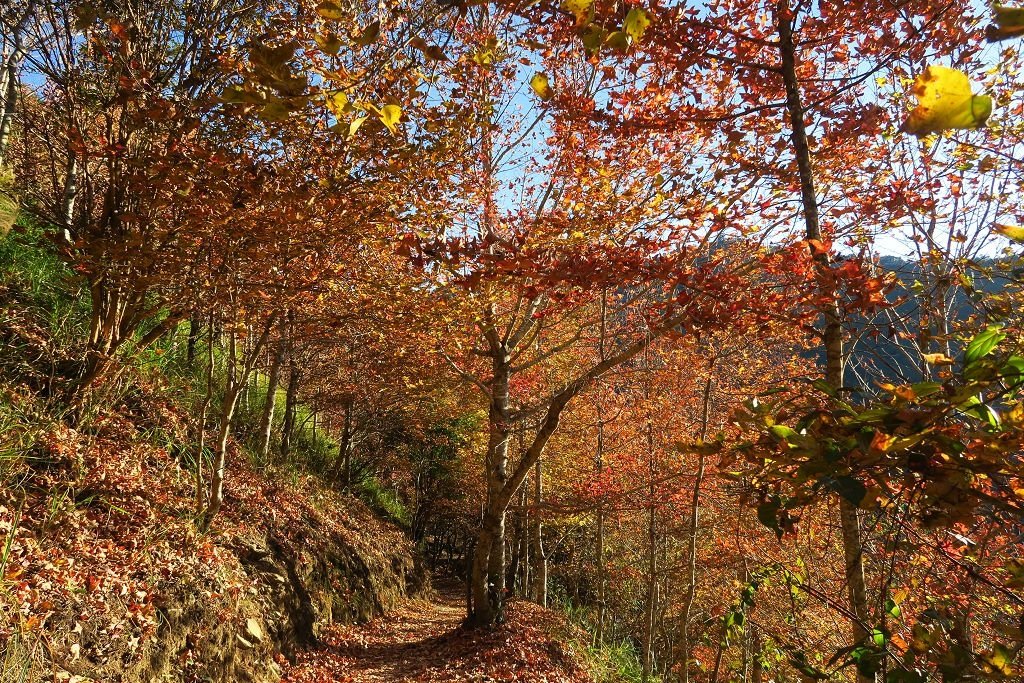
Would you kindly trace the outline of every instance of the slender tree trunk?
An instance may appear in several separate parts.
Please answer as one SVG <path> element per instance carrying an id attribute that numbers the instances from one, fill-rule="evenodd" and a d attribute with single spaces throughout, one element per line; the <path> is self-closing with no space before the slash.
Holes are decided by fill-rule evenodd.
<path id="1" fill-rule="evenodd" d="M 230 430 L 241 387 L 238 381 L 237 335 L 233 329 L 229 334 L 225 387 L 219 418 L 217 446 L 215 452 L 211 482 L 209 500 L 200 520 L 200 528 L 204 533 L 209 530 L 212 520 L 223 505 L 223 488 L 226 466 L 226 453 L 230 436 Z"/>
<path id="2" fill-rule="evenodd" d="M 341 481 L 344 492 L 350 492 L 352 484 L 351 467 L 352 413 L 353 403 L 350 399 L 344 402 L 342 432 L 339 444 L 338 458 L 336 462 L 333 478 L 335 482 Z"/>
<path id="3" fill-rule="evenodd" d="M 534 586 L 533 587 L 533 598 L 540 605 L 547 607 L 547 558 L 543 545 L 543 518 L 541 512 L 541 507 L 543 503 L 543 478 L 542 463 L 539 459 L 535 466 L 534 480 L 535 478 L 533 508 L 534 512 L 531 527 Z"/>
<path id="4" fill-rule="evenodd" d="M 258 427 L 258 431 L 260 440 L 257 451 L 262 461 L 266 461 L 269 455 L 270 446 L 273 428 L 273 421 L 282 366 L 286 355 L 286 349 L 283 337 L 275 344 L 274 351 L 269 370 L 266 398 Z"/>
<path id="5" fill-rule="evenodd" d="M 275 316 L 271 316 L 267 321 L 260 337 L 252 342 L 252 346 L 245 351 L 242 358 L 238 357 L 237 334 L 233 329 L 229 332 L 227 366 L 225 370 L 225 390 L 220 413 L 220 422 L 208 503 L 199 521 L 200 528 L 204 533 L 209 530 L 213 519 L 217 515 L 223 504 L 223 490 L 226 468 L 226 456 L 233 420 L 242 390 L 248 381 L 258 357 L 275 322 Z"/>
<path id="6" fill-rule="evenodd" d="M 653 650 L 657 593 L 657 520 L 655 498 L 656 493 L 655 480 L 653 423 L 648 417 L 647 437 L 650 461 L 649 468 L 650 485 L 649 483 L 648 540 L 647 591 L 645 606 L 645 615 L 642 648 L 642 665 L 641 680 L 645 683 L 650 680 L 654 665 Z"/>
<path id="7" fill-rule="evenodd" d="M 284 416 L 281 431 L 280 455 L 283 460 L 287 459 L 290 453 L 293 438 L 296 425 L 296 420 L 298 400 L 298 392 L 301 380 L 301 370 L 291 353 L 289 359 L 289 380 L 287 386 Z"/>
<path id="8" fill-rule="evenodd" d="M 189 329 L 186 350 L 186 358 L 188 366 L 191 368 L 194 364 L 197 353 L 197 349 L 201 331 L 201 322 L 194 312 L 189 319 Z"/>
<path id="9" fill-rule="evenodd" d="M 682 679 L 684 683 L 689 681 L 689 665 L 692 658 L 692 646 L 690 640 L 690 621 L 696 593 L 697 567 L 697 542 L 699 527 L 700 497 L 706 466 L 706 455 L 702 448 L 698 455 L 698 464 L 689 512 L 690 532 L 687 541 L 687 590 L 684 600 L 681 630 L 681 636 L 684 661 Z M 700 431 L 700 440 L 702 444 L 706 440 L 709 425 L 710 405 L 715 366 L 715 360 L 711 361 L 702 397 L 702 409 Z"/>
<path id="10" fill-rule="evenodd" d="M 220 414 L 220 421 L 211 481 L 209 501 L 201 519 L 200 528 L 204 533 L 209 530 L 213 519 L 218 513 L 223 503 L 223 490 L 226 468 L 226 454 L 231 431 L 231 425 L 240 394 L 240 387 L 236 387 L 225 393 Z"/>
<path id="11" fill-rule="evenodd" d="M 203 461 L 205 457 L 206 424 L 213 393 L 213 378 L 215 358 L 214 351 L 213 324 L 211 318 L 211 323 L 208 327 L 208 338 L 206 376 L 206 385 L 198 420 L 198 430 L 195 477 L 195 513 L 198 519 L 206 507 L 206 489 L 203 474 Z"/>
<path id="12" fill-rule="evenodd" d="M 19 39 L 13 53 L 9 59 L 4 70 L 4 95 L 3 108 L 0 114 L 0 170 L 4 167 L 6 159 L 6 153 L 9 146 L 18 96 L 18 74 L 24 55 Z"/>
<path id="13" fill-rule="evenodd" d="M 519 505 L 521 512 L 520 519 L 521 531 L 519 539 L 519 570 L 516 580 L 519 595 L 528 596 L 530 589 L 530 579 L 531 575 L 530 568 L 531 559 L 529 530 L 533 518 L 527 508 L 528 499 L 527 495 L 528 485 L 523 485 L 520 489 Z"/>
<path id="14" fill-rule="evenodd" d="M 791 139 L 798 167 L 807 240 L 821 240 L 819 209 L 814 183 L 813 167 L 806 130 L 797 69 L 797 51 L 794 36 L 793 13 L 788 0 L 778 0 L 777 15 L 782 76 L 785 84 L 787 109 L 792 130 Z M 852 629 L 854 643 L 865 640 L 868 634 L 866 627 L 870 618 L 868 603 L 859 512 L 856 507 L 845 498 L 840 498 L 840 518 L 849 604 L 856 619 Z M 823 307 L 824 327 L 822 339 L 826 357 L 826 382 L 838 390 L 843 387 L 843 374 L 844 357 L 840 309 L 835 291 L 828 284 L 831 267 L 829 253 L 824 249 L 815 251 L 815 260 L 826 303 Z M 875 678 L 858 675 L 858 679 L 864 683 L 873 682 Z"/>
<path id="15" fill-rule="evenodd" d="M 595 644 L 602 645 L 605 639 L 606 597 L 606 577 L 604 553 L 605 544 L 604 531 L 605 516 L 603 503 L 600 499 L 597 504 L 595 526 L 595 552 L 597 595 L 597 608 L 595 630 Z M 599 478 L 602 476 L 604 465 L 604 429 L 603 406 L 598 402 L 597 443 L 595 458 L 595 467 Z M 606 316 L 607 312 L 607 292 L 602 289 L 601 307 L 600 312 L 599 359 L 602 363 L 605 359 Z"/>
<path id="16" fill-rule="evenodd" d="M 22 65 L 31 47 L 26 42 L 26 33 L 35 14 L 37 2 L 32 0 L 25 5 L 22 14 L 15 21 L 13 15 L 6 18 L 11 22 L 8 26 L 11 51 L 0 67 L 0 91 L 3 97 L 0 113 L 0 169 L 5 165 L 13 126 L 13 120 L 16 113 L 19 96 L 19 77 Z"/>
<path id="17" fill-rule="evenodd" d="M 78 163 L 76 155 L 69 151 L 67 161 L 62 201 L 60 211 L 60 217 L 66 232 L 65 236 L 70 242 L 73 238 L 73 231 L 75 205 L 78 193 Z"/>

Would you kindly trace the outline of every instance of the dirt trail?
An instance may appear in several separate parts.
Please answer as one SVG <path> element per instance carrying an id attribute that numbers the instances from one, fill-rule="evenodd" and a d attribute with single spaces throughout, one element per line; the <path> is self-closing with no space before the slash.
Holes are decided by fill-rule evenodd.
<path id="1" fill-rule="evenodd" d="M 365 625 L 337 627 L 324 635 L 322 646 L 302 653 L 294 665 L 287 667 L 284 679 L 287 683 L 392 683 L 408 682 L 447 683 L 474 681 L 484 683 L 500 681 L 541 683 L 590 682 L 577 659 L 559 640 L 565 635 L 561 620 L 550 612 L 530 603 L 518 602 L 510 605 L 508 622 L 496 627 L 465 631 L 460 626 L 465 616 L 464 588 L 454 583 L 440 582 L 435 584 L 437 594 L 430 600 L 411 600 L 387 615 Z"/>

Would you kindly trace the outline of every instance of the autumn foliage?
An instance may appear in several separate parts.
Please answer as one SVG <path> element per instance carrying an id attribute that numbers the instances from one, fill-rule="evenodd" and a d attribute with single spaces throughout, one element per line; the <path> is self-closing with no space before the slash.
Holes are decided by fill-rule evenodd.
<path id="1" fill-rule="evenodd" d="M 1024 506 L 1020 228 L 1021 55 L 1024 9 L 949 0 L 884 3 L 782 0 L 461 2 L 15 0 L 0 11 L 0 221 L 19 216 L 1 245 L 0 390 L 0 591 L 17 616 L 0 625 L 0 638 L 57 667 L 86 658 L 101 679 L 109 662 L 83 623 L 114 593 L 123 598 L 109 636 L 129 662 L 163 642 L 158 623 L 173 580 L 189 572 L 202 585 L 263 559 L 258 541 L 280 562 L 292 546 L 362 582 L 326 581 L 327 615 L 301 605 L 278 640 L 240 635 L 287 680 L 490 680 L 839 681 L 1017 680 L 1021 675 L 1024 562 L 1019 546 Z M 366 565 L 376 543 L 410 552 L 396 530 L 379 531 L 356 497 L 396 524 L 443 587 L 436 595 L 413 587 L 403 559 Z M 396 600 L 380 601 L 377 574 L 409 578 Z M 181 670 L 209 673 L 190 644 Z M 146 561 L 161 569 L 163 583 L 139 569 Z M 369 626 L 333 623 L 376 616 Z M 218 597 L 246 590 L 235 580 Z"/>

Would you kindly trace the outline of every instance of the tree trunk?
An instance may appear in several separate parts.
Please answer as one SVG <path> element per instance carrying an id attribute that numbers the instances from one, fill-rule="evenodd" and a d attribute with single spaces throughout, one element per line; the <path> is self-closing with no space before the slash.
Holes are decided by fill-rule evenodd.
<path id="1" fill-rule="evenodd" d="M 527 495 L 529 485 L 525 485 L 520 488 L 519 506 L 522 512 L 520 516 L 519 557 L 519 570 L 516 579 L 517 590 L 520 595 L 527 596 L 530 590 L 531 570 L 531 557 L 529 531 L 532 517 L 527 507 L 528 500 Z"/>
<path id="2" fill-rule="evenodd" d="M 339 444 L 338 458 L 335 464 L 335 470 L 332 478 L 336 482 L 342 482 L 344 492 L 350 492 L 352 484 L 351 469 L 352 411 L 353 405 L 351 399 L 344 402 L 342 432 Z"/>
<path id="3" fill-rule="evenodd" d="M 492 390 L 488 416 L 489 436 L 486 462 L 487 468 L 487 498 L 486 511 L 475 553 L 472 576 L 474 608 L 473 622 L 481 625 L 501 621 L 505 586 L 505 514 L 511 495 L 506 489 L 507 479 L 508 449 L 510 436 L 509 411 L 509 385 L 510 371 L 506 348 L 496 344 L 492 349 Z"/>
<path id="4" fill-rule="evenodd" d="M 606 602 L 606 585 L 604 551 L 605 542 L 604 533 L 604 510 L 603 501 L 599 500 L 597 504 L 595 526 L 595 554 L 597 593 L 597 608 L 595 630 L 595 641 L 598 646 L 604 643 L 605 636 Z M 603 474 L 604 461 L 604 430 L 603 407 L 598 403 L 597 442 L 595 458 L 595 467 L 599 478 Z M 600 315 L 599 354 L 600 362 L 605 360 L 606 316 L 607 312 L 607 292 L 602 290 Z"/>
<path id="5" fill-rule="evenodd" d="M 647 431 L 648 446 L 651 460 L 650 469 L 648 528 L 647 592 L 645 606 L 644 629 L 642 647 L 642 665 L 641 680 L 645 683 L 650 680 L 654 664 L 653 649 L 657 592 L 657 521 L 655 499 L 653 425 L 649 419 Z"/>
<path id="6" fill-rule="evenodd" d="M 205 482 L 203 478 L 203 460 L 205 456 L 206 423 L 213 394 L 213 376 L 215 359 L 214 352 L 213 326 L 212 322 L 208 327 L 208 340 L 206 376 L 206 385 L 197 424 L 198 432 L 195 468 L 195 513 L 198 519 L 206 507 Z"/>
<path id="7" fill-rule="evenodd" d="M 223 489 L 226 467 L 226 453 L 231 432 L 232 423 L 242 390 L 248 381 L 256 362 L 274 324 L 276 316 L 272 315 L 266 322 L 262 333 L 243 354 L 242 358 L 238 358 L 237 336 L 234 330 L 229 333 L 227 362 L 225 372 L 225 389 L 221 411 L 217 446 L 213 468 L 208 503 L 199 520 L 200 531 L 208 531 L 214 518 L 222 507 L 223 501 Z"/>
<path id="8" fill-rule="evenodd" d="M 265 404 L 261 416 L 258 431 L 260 440 L 258 446 L 257 452 L 262 461 L 266 461 L 269 455 L 273 426 L 273 421 L 276 405 L 276 398 L 280 381 L 281 369 L 285 359 L 286 349 L 283 338 L 277 341 L 269 370 Z"/>
<path id="9" fill-rule="evenodd" d="M 290 354 L 289 363 L 289 379 L 286 392 L 286 398 L 284 416 L 282 426 L 280 453 L 282 459 L 286 460 L 290 453 L 295 428 L 298 400 L 298 392 L 301 380 L 301 372 L 294 358 L 294 354 Z"/>
<path id="10" fill-rule="evenodd" d="M 201 331 L 201 323 L 197 315 L 194 312 L 189 319 L 189 329 L 186 350 L 186 358 L 188 366 L 191 368 L 194 364 L 197 353 L 198 343 Z"/>
<path id="11" fill-rule="evenodd" d="M 7 152 L 10 142 L 14 116 L 16 112 L 19 94 L 19 78 L 21 67 L 31 47 L 26 42 L 26 32 L 36 10 L 36 3 L 34 0 L 27 3 L 20 17 L 15 21 L 13 17 L 8 16 L 9 23 L 7 27 L 10 31 L 8 35 L 12 49 L 0 67 L 2 74 L 0 78 L 0 91 L 3 97 L 0 113 L 0 170 L 5 165 Z"/>
<path id="12" fill-rule="evenodd" d="M 698 456 L 698 464 L 690 507 L 690 532 L 687 541 L 687 566 L 688 576 L 687 591 L 685 596 L 682 615 L 681 636 L 684 661 L 681 681 L 688 683 L 692 646 L 689 638 L 692 609 L 696 594 L 697 564 L 697 542 L 699 526 L 700 497 L 706 466 L 706 455 L 702 448 Z M 706 438 L 709 426 L 710 402 L 714 375 L 715 363 L 714 358 L 710 364 L 702 398 L 702 411 L 699 437 L 702 444 Z"/>
<path id="13" fill-rule="evenodd" d="M 787 0 L 779 0 L 777 8 L 781 69 L 786 91 L 786 104 L 792 130 L 791 140 L 798 167 L 807 240 L 821 240 L 821 234 L 818 202 L 814 185 L 814 177 L 797 72 L 797 53 L 793 30 L 793 13 Z M 853 642 L 865 641 L 869 633 L 866 628 L 870 618 L 868 603 L 859 512 L 856 507 L 844 498 L 840 498 L 840 517 L 849 603 L 855 619 L 852 629 Z M 840 309 L 836 293 L 828 284 L 831 267 L 829 252 L 822 249 L 814 253 L 819 280 L 826 289 L 822 293 L 826 302 L 822 308 L 824 323 L 822 339 L 826 357 L 826 382 L 839 391 L 843 386 L 843 374 L 844 356 Z M 858 675 L 858 679 L 864 683 L 872 683 L 876 678 Z"/>
<path id="14" fill-rule="evenodd" d="M 543 526 L 541 508 L 543 501 L 543 478 L 542 463 L 539 459 L 535 466 L 534 506 L 534 511 L 531 529 L 534 583 L 533 590 L 533 598 L 540 605 L 547 607 L 547 558 L 543 545 Z"/>
<path id="15" fill-rule="evenodd" d="M 204 533 L 208 531 L 214 518 L 222 507 L 223 501 L 223 489 L 226 467 L 226 453 L 231 431 L 231 426 L 240 393 L 238 386 L 226 392 L 220 415 L 220 420 L 217 445 L 215 453 L 208 504 L 200 520 L 200 528 Z"/>

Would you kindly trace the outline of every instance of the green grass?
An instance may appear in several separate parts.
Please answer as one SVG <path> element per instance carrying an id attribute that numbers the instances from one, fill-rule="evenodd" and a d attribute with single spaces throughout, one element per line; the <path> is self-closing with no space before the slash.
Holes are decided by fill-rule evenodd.
<path id="1" fill-rule="evenodd" d="M 58 343 L 70 344 L 83 338 L 89 319 L 89 307 L 79 280 L 59 257 L 45 229 L 22 220 L 13 231 L 0 238 L 0 281 L 19 295 L 19 299 L 30 307 L 32 315 L 44 323 Z"/>
<path id="2" fill-rule="evenodd" d="M 639 653 L 634 643 L 627 639 L 598 643 L 590 642 L 577 644 L 584 655 L 588 670 L 596 683 L 640 683 L 642 679 L 642 664 Z M 593 634 L 595 629 L 591 621 L 593 614 L 592 609 L 573 605 L 569 600 L 563 600 L 560 605 L 569 622 L 579 627 L 588 634 Z M 655 675 L 650 678 L 651 683 L 657 683 L 662 679 Z"/>

